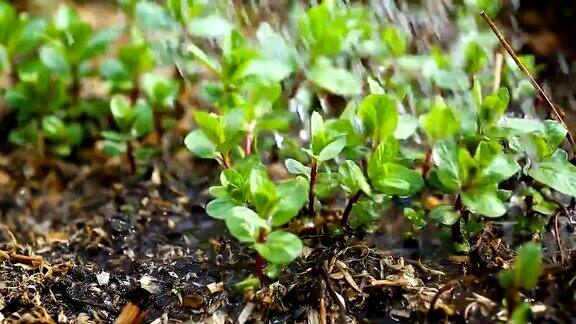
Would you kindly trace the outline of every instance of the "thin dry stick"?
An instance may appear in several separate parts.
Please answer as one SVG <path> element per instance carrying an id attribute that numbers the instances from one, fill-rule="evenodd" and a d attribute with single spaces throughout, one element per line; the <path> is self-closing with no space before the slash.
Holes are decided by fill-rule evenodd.
<path id="1" fill-rule="evenodd" d="M 551 108 L 556 116 L 559 122 L 561 122 L 568 131 L 568 139 L 574 151 L 576 151 L 576 142 L 573 137 L 571 132 L 567 125 L 564 121 L 561 114 L 552 102 L 550 98 L 543 89 L 533 77 L 525 66 L 520 60 L 503 35 L 493 22 L 483 10 L 480 14 L 484 20 L 489 26 L 497 37 L 506 50 L 513 59 L 519 68 L 527 75 L 531 82 L 533 86 L 540 94 L 546 102 Z"/>
<path id="2" fill-rule="evenodd" d="M 495 71 L 494 75 L 493 92 L 497 92 L 500 87 L 501 79 L 501 75 L 503 64 L 503 57 L 502 53 L 499 52 L 495 54 Z"/>

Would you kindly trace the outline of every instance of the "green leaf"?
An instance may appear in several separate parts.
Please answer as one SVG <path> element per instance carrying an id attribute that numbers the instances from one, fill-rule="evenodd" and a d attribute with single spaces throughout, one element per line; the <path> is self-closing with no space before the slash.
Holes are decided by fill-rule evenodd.
<path id="1" fill-rule="evenodd" d="M 544 120 L 545 133 L 546 141 L 548 145 L 548 150 L 553 153 L 565 140 L 568 132 L 566 128 L 560 123 L 556 121 L 552 120 Z"/>
<path id="2" fill-rule="evenodd" d="M 496 184 L 508 179 L 520 171 L 521 167 L 514 159 L 512 156 L 502 153 L 500 153 L 492 159 L 492 160 L 486 167 L 482 169 L 480 176 L 480 180 L 476 185 L 481 185 Z"/>
<path id="3" fill-rule="evenodd" d="M 138 2 L 136 9 L 136 16 L 138 24 L 145 29 L 152 30 L 168 30 L 175 27 L 175 22 L 170 16 L 166 10 L 160 5 L 152 2 L 145 2 Z"/>
<path id="4" fill-rule="evenodd" d="M 573 165 L 565 161 L 555 160 L 550 158 L 535 164 L 529 169 L 528 173 L 534 180 L 550 187 L 564 194 L 576 197 L 576 166 Z"/>
<path id="5" fill-rule="evenodd" d="M 221 16 L 217 15 L 212 15 L 205 17 L 199 18 L 195 18 L 188 24 L 187 29 L 190 34 L 197 37 L 214 38 L 221 39 L 228 35 L 233 28 L 233 25 L 227 20 Z"/>
<path id="6" fill-rule="evenodd" d="M 324 162 L 335 158 L 339 155 L 342 150 L 346 145 L 346 136 L 345 138 L 344 136 L 337 139 L 324 147 L 320 152 L 318 156 L 318 160 L 321 162 Z"/>
<path id="7" fill-rule="evenodd" d="M 358 114 L 365 126 L 368 133 L 373 136 L 373 140 L 378 143 L 387 139 L 393 135 L 398 125 L 398 119 L 397 104 L 395 99 L 388 95 L 380 95 L 372 94 L 363 99 L 358 109 Z"/>
<path id="8" fill-rule="evenodd" d="M 234 200 L 230 198 L 218 198 L 209 202 L 206 206 L 206 211 L 208 215 L 214 218 L 224 220 L 227 216 L 229 211 L 237 205 Z"/>
<path id="9" fill-rule="evenodd" d="M 376 189 L 384 194 L 396 196 L 407 196 L 412 195 L 420 191 L 424 185 L 424 181 L 419 173 L 402 165 L 391 163 L 385 163 L 369 169 L 369 174 L 370 180 L 374 187 Z"/>
<path id="10" fill-rule="evenodd" d="M 46 137 L 52 140 L 58 141 L 65 140 L 68 134 L 66 125 L 64 123 L 59 117 L 55 116 L 47 116 L 42 119 L 42 129 Z"/>
<path id="11" fill-rule="evenodd" d="M 438 96 L 435 100 L 430 112 L 420 118 L 424 129 L 428 136 L 433 142 L 449 138 L 457 134 L 460 129 L 460 123 L 450 108 L 449 109 L 442 98 Z"/>
<path id="12" fill-rule="evenodd" d="M 398 125 L 394 133 L 394 138 L 401 140 L 407 139 L 416 133 L 419 123 L 418 119 L 412 115 L 399 115 L 398 121 Z"/>
<path id="13" fill-rule="evenodd" d="M 225 220 L 227 227 L 232 235 L 241 242 L 248 243 L 252 243 L 256 241 L 259 235 L 259 232 L 261 228 L 268 232 L 270 229 L 266 222 L 252 210 L 248 208 L 240 206 L 236 206 L 230 210 Z"/>
<path id="14" fill-rule="evenodd" d="M 519 247 L 517 257 L 512 268 L 500 272 L 498 278 L 501 285 L 508 289 L 515 289 L 522 288 L 529 291 L 535 289 L 537 285 L 539 277 L 542 275 L 543 271 L 541 246 L 534 242 L 528 242 Z"/>
<path id="15" fill-rule="evenodd" d="M 101 30 L 93 34 L 87 44 L 84 50 L 83 59 L 95 57 L 104 53 L 109 46 L 113 43 L 121 36 L 122 32 L 121 28 L 113 27 L 109 27 Z"/>
<path id="16" fill-rule="evenodd" d="M 277 211 L 273 215 L 271 219 L 271 226 L 276 227 L 281 226 L 287 223 L 296 216 L 308 201 L 308 196 L 309 188 L 308 181 L 301 177 L 283 182 L 276 186 L 276 192 L 278 199 Z"/>
<path id="17" fill-rule="evenodd" d="M 425 214 L 423 210 L 421 210 L 417 211 L 411 208 L 404 208 L 403 213 L 405 217 L 409 220 L 414 228 L 414 229 L 418 230 L 424 228 L 427 224 L 425 220 L 424 219 Z"/>
<path id="18" fill-rule="evenodd" d="M 194 130 L 186 136 L 184 142 L 186 147 L 195 155 L 201 158 L 207 158 L 205 159 L 214 158 L 217 156 L 216 146 L 211 142 L 201 130 Z"/>
<path id="19" fill-rule="evenodd" d="M 496 188 L 486 187 L 478 188 L 462 193 L 462 202 L 472 213 L 493 218 L 500 217 L 506 213 L 506 208 L 503 202 L 498 197 L 498 193 Z"/>
<path id="20" fill-rule="evenodd" d="M 138 138 L 142 137 L 152 132 L 154 127 L 153 114 L 151 107 L 147 103 L 143 102 L 139 102 L 134 108 L 135 119 L 134 120 L 133 126 L 131 131 L 132 135 Z"/>
<path id="21" fill-rule="evenodd" d="M 264 217 L 267 217 L 276 200 L 277 195 L 276 191 L 276 187 L 273 182 L 269 178 L 265 169 L 255 169 L 250 172 L 249 179 L 250 202 L 255 208 L 258 213 Z"/>
<path id="22" fill-rule="evenodd" d="M 396 161 L 399 151 L 399 142 L 393 138 L 388 140 L 380 143 L 371 155 L 368 161 L 368 166 L 367 166 L 369 174 L 374 173 L 372 174 L 378 173 L 378 170 L 382 164 L 383 165 L 387 163 Z"/>
<path id="23" fill-rule="evenodd" d="M 187 51 L 192 54 L 192 56 L 213 73 L 217 75 L 221 75 L 222 69 L 218 62 L 210 58 L 207 54 L 194 44 L 190 43 L 187 46 Z"/>
<path id="24" fill-rule="evenodd" d="M 354 96 L 362 94 L 362 83 L 360 79 L 353 74 L 344 69 L 333 66 L 328 59 L 323 59 L 318 60 L 314 66 L 308 71 L 307 76 L 311 81 L 320 87 L 332 93 L 343 96 Z"/>
<path id="25" fill-rule="evenodd" d="M 289 172 L 294 175 L 300 175 L 309 178 L 311 172 L 311 168 L 304 165 L 300 162 L 294 159 L 289 158 L 285 161 L 285 165 L 288 171 Z"/>
<path id="26" fill-rule="evenodd" d="M 124 142 L 120 142 L 109 140 L 105 140 L 102 142 L 103 146 L 102 149 L 106 155 L 112 157 L 121 155 L 125 153 L 126 151 L 126 143 Z"/>
<path id="27" fill-rule="evenodd" d="M 451 191 L 455 191 L 462 186 L 460 175 L 460 170 L 458 153 L 459 149 L 455 140 L 444 140 L 434 145 L 432 152 L 432 159 L 436 167 L 436 172 L 438 180 L 442 183 L 443 186 Z"/>
<path id="28" fill-rule="evenodd" d="M 371 189 L 362 171 L 359 166 L 352 161 L 348 160 L 339 166 L 339 173 L 340 185 L 346 192 L 350 194 L 354 194 L 360 190 L 361 190 L 368 195 L 371 195 Z"/>
<path id="29" fill-rule="evenodd" d="M 502 87 L 495 93 L 485 98 L 484 99 L 480 107 L 480 111 L 478 113 L 478 128 L 480 133 L 482 133 L 486 130 L 495 125 L 504 114 L 507 108 L 509 101 L 510 97 L 507 88 Z"/>
<path id="30" fill-rule="evenodd" d="M 407 37 L 403 35 L 397 27 L 392 25 L 393 26 L 388 26 L 383 29 L 381 36 L 383 42 L 387 49 L 394 57 L 398 57 L 404 55 L 406 51 L 408 44 Z"/>
<path id="31" fill-rule="evenodd" d="M 513 311 L 508 321 L 508 324 L 524 324 L 529 323 L 529 317 L 531 313 L 531 304 L 526 302 L 523 302 L 517 306 L 516 307 Z"/>
<path id="32" fill-rule="evenodd" d="M 438 223 L 448 226 L 452 225 L 459 221 L 460 217 L 460 213 L 454 210 L 453 206 L 442 205 L 438 205 L 431 210 L 429 215 L 431 219 Z"/>
<path id="33" fill-rule="evenodd" d="M 299 237 L 291 233 L 282 231 L 274 231 L 267 236 L 265 243 L 258 243 L 254 244 L 254 247 L 257 252 L 269 262 L 280 264 L 288 264 L 294 260 L 302 253 L 303 245 Z"/>
<path id="34" fill-rule="evenodd" d="M 52 47 L 45 46 L 41 48 L 40 53 L 40 58 L 43 64 L 47 67 L 54 73 L 60 75 L 66 75 L 70 73 L 70 67 L 68 63 L 64 57 L 59 51 Z"/>
<path id="35" fill-rule="evenodd" d="M 220 121 L 220 119 L 217 115 L 209 113 L 202 111 L 195 111 L 193 114 L 194 118 L 198 125 L 205 135 L 210 141 L 216 145 L 223 143 L 225 139 L 224 136 L 224 131 Z"/>
<path id="36" fill-rule="evenodd" d="M 111 99 L 110 106 L 111 112 L 113 116 L 116 123 L 120 129 L 125 131 L 130 128 L 136 116 L 135 112 L 131 106 L 129 100 L 125 97 L 120 95 L 116 95 Z"/>

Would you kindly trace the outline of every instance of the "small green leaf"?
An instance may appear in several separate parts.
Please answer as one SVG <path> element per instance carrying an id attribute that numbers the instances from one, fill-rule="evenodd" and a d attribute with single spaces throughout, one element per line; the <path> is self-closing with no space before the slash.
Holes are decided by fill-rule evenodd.
<path id="1" fill-rule="evenodd" d="M 43 47 L 40 51 L 40 58 L 43 64 L 47 67 L 54 73 L 60 75 L 66 75 L 70 73 L 70 67 L 68 63 L 62 54 L 53 47 Z"/>
<path id="2" fill-rule="evenodd" d="M 302 253 L 303 245 L 299 237 L 291 233 L 282 231 L 274 231 L 267 236 L 265 243 L 255 243 L 254 247 L 260 255 L 270 262 L 280 264 L 288 264 L 294 260 Z"/>
<path id="3" fill-rule="evenodd" d="M 484 99 L 481 105 L 480 110 L 478 113 L 478 130 L 482 133 L 486 130 L 495 125 L 504 114 L 507 108 L 509 101 L 510 97 L 507 88 L 502 87 L 495 93 L 485 98 Z"/>
<path id="4" fill-rule="evenodd" d="M 428 114 L 421 117 L 421 122 L 426 133 L 433 142 L 449 138 L 457 134 L 460 129 L 460 123 L 450 108 L 447 106 L 442 98 L 438 96 L 435 100 L 430 112 Z"/>
<path id="5" fill-rule="evenodd" d="M 542 183 L 560 192 L 571 196 L 576 197 L 576 166 L 573 165 L 565 161 L 560 161 L 549 158 L 539 163 L 535 164 L 529 169 L 528 174 L 538 182 Z"/>
<path id="6" fill-rule="evenodd" d="M 311 172 L 311 168 L 304 165 L 300 162 L 294 159 L 289 158 L 285 161 L 285 165 L 288 171 L 289 172 L 294 175 L 300 175 L 309 178 Z"/>
<path id="7" fill-rule="evenodd" d="M 435 207 L 430 211 L 430 218 L 438 223 L 448 226 L 452 225 L 459 221 L 460 217 L 460 213 L 454 210 L 452 206 L 443 205 L 439 205 Z"/>
<path id="8" fill-rule="evenodd" d="M 250 172 L 248 184 L 249 184 L 250 202 L 255 208 L 258 213 L 266 217 L 275 203 L 277 195 L 275 186 L 268 176 L 265 169 L 255 169 Z"/>
<path id="9" fill-rule="evenodd" d="M 184 142 L 186 147 L 195 155 L 201 158 L 207 158 L 205 159 L 214 158 L 217 156 L 216 146 L 209 140 L 201 130 L 194 130 L 186 136 Z"/>
<path id="10" fill-rule="evenodd" d="M 388 95 L 380 95 L 372 94 L 363 99 L 358 109 L 358 114 L 365 126 L 368 133 L 372 136 L 375 143 L 378 143 L 387 139 L 392 136 L 398 125 L 398 119 L 397 104 L 395 99 Z"/>
<path id="11" fill-rule="evenodd" d="M 307 73 L 308 78 L 314 83 L 320 87 L 332 93 L 343 96 L 354 96 L 362 93 L 362 83 L 360 79 L 353 74 L 344 69 L 333 66 L 328 59 L 322 59 L 318 60 L 314 66 Z"/>
<path id="12" fill-rule="evenodd" d="M 410 221 L 412 225 L 416 230 L 424 228 L 427 224 L 425 220 L 424 219 L 425 214 L 423 210 L 421 210 L 417 211 L 411 208 L 404 208 L 403 213 L 406 218 Z"/>
<path id="13" fill-rule="evenodd" d="M 394 133 L 394 138 L 399 140 L 403 140 L 407 139 L 416 133 L 417 129 L 418 129 L 419 123 L 418 119 L 412 115 L 399 115 L 398 121 L 398 125 Z"/>
<path id="14" fill-rule="evenodd" d="M 115 95 L 111 100 L 110 104 L 110 108 L 115 121 L 119 128 L 123 130 L 126 130 L 131 127 L 132 123 L 136 116 L 135 112 L 131 106 L 129 101 L 126 97 L 119 95 Z"/>
<path id="15" fill-rule="evenodd" d="M 358 191 L 361 190 L 368 195 L 371 195 L 371 189 L 362 171 L 359 166 L 352 161 L 348 160 L 339 166 L 339 173 L 340 185 L 346 192 L 350 194 L 354 194 Z"/>
<path id="16" fill-rule="evenodd" d="M 206 206 L 206 211 L 208 215 L 214 218 L 224 220 L 227 216 L 229 211 L 237 205 L 234 200 L 230 198 L 218 198 L 209 202 Z"/>
<path id="17" fill-rule="evenodd" d="M 324 147 L 320 152 L 318 156 L 318 161 L 323 162 L 336 158 L 340 153 L 346 145 L 346 137 L 340 137 L 334 141 Z"/>
<path id="18" fill-rule="evenodd" d="M 224 136 L 224 131 L 220 121 L 220 119 L 217 115 L 209 113 L 202 111 L 195 111 L 193 114 L 194 118 L 198 125 L 205 135 L 210 141 L 216 145 L 223 143 L 225 139 Z"/>
<path id="19" fill-rule="evenodd" d="M 294 218 L 308 201 L 308 196 L 309 188 L 308 181 L 301 177 L 283 182 L 276 186 L 276 192 L 278 200 L 277 210 L 271 218 L 271 225 L 275 227 L 281 226 L 287 223 Z"/>
<path id="20" fill-rule="evenodd" d="M 266 222 L 252 210 L 248 208 L 240 206 L 236 206 L 230 210 L 225 220 L 230 233 L 241 242 L 254 243 L 257 239 L 261 228 L 268 232 L 270 229 Z"/>
<path id="21" fill-rule="evenodd" d="M 391 163 L 385 163 L 369 169 L 369 174 L 370 180 L 374 187 L 376 189 L 384 194 L 398 196 L 407 196 L 412 195 L 420 191 L 424 185 L 424 181 L 419 173 L 402 165 Z"/>
<path id="22" fill-rule="evenodd" d="M 495 188 L 485 187 L 475 189 L 462 193 L 462 203 L 473 213 L 484 216 L 494 218 L 502 216 L 506 213 L 506 208 L 503 202 L 498 197 L 497 191 Z"/>
<path id="23" fill-rule="evenodd" d="M 153 114 L 151 107 L 147 103 L 143 102 L 139 102 L 134 108 L 134 113 L 135 117 L 133 125 L 131 132 L 136 138 L 142 137 L 148 134 L 152 131 L 154 127 Z"/>
<path id="24" fill-rule="evenodd" d="M 515 289 L 522 288 L 529 291 L 536 288 L 539 278 L 543 272 L 541 247 L 536 242 L 528 242 L 519 247 L 516 259 L 512 268 L 500 272 L 498 278 L 501 285 L 508 289 Z"/>
<path id="25" fill-rule="evenodd" d="M 458 153 L 459 149 L 455 140 L 444 140 L 434 145 L 432 153 L 432 159 L 436 167 L 436 172 L 438 180 L 449 190 L 454 191 L 461 187 L 460 170 Z"/>
<path id="26" fill-rule="evenodd" d="M 524 324 L 529 323 L 529 317 L 531 313 L 531 307 L 530 303 L 524 302 L 523 302 L 517 306 L 516 307 L 513 311 L 508 321 L 508 324 Z"/>

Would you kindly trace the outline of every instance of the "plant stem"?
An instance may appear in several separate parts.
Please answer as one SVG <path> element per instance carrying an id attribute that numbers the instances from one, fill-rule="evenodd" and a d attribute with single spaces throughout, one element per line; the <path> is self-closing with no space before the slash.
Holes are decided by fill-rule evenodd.
<path id="1" fill-rule="evenodd" d="M 254 270 L 255 274 L 260 280 L 262 282 L 266 280 L 266 277 L 264 273 L 264 268 L 266 263 L 262 256 L 260 254 L 256 253 L 255 259 Z M 257 242 L 260 243 L 264 243 L 266 240 L 266 233 L 264 229 L 265 228 L 260 228 Z"/>
<path id="2" fill-rule="evenodd" d="M 430 148 L 429 147 L 426 151 L 424 161 L 423 159 L 422 168 L 422 177 L 425 178 L 427 174 L 430 169 L 430 166 L 432 158 L 432 149 Z"/>
<path id="3" fill-rule="evenodd" d="M 154 127 L 155 131 L 157 133 L 158 139 L 158 141 L 160 144 L 163 133 L 162 125 L 161 124 L 161 120 L 163 116 L 162 112 L 155 111 L 153 114 Z"/>
<path id="4" fill-rule="evenodd" d="M 133 80 L 133 85 L 129 95 L 132 106 L 133 105 L 136 103 L 140 95 L 140 89 L 139 80 L 139 76 L 135 76 Z"/>
<path id="5" fill-rule="evenodd" d="M 461 228 L 460 219 L 455 223 L 453 224 L 451 228 L 452 240 L 454 243 L 462 243 L 464 242 L 464 238 L 462 234 Z M 458 194 L 454 203 L 454 209 L 459 212 L 460 212 L 461 216 L 462 220 L 464 216 L 463 214 L 464 212 L 460 194 L 459 196 Z"/>
<path id="6" fill-rule="evenodd" d="M 134 156 L 134 149 L 133 144 L 131 140 L 130 139 L 127 143 L 126 153 L 126 157 L 128 165 L 129 173 L 133 175 L 134 174 L 136 173 L 136 162 Z"/>
<path id="7" fill-rule="evenodd" d="M 354 204 L 358 201 L 362 194 L 362 190 L 358 190 L 354 195 L 352 195 L 347 204 L 344 210 L 341 221 L 341 226 L 344 227 L 348 227 L 348 220 L 352 210 Z"/>
<path id="8" fill-rule="evenodd" d="M 309 203 L 308 208 L 310 217 L 314 217 L 314 204 L 315 198 L 314 189 L 315 183 L 317 178 L 318 166 L 316 162 L 312 162 L 311 169 L 310 177 L 309 192 Z"/>
<path id="9" fill-rule="evenodd" d="M 71 97 L 74 104 L 78 104 L 80 102 L 81 92 L 81 87 L 80 78 L 78 74 L 78 70 L 77 67 L 73 67 L 71 72 L 72 74 L 72 84 L 70 90 Z"/>

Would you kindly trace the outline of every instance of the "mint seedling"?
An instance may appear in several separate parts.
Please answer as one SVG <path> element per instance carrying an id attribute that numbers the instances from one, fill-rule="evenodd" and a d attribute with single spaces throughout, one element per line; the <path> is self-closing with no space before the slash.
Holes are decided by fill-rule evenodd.
<path id="1" fill-rule="evenodd" d="M 145 101 L 140 101 L 135 105 L 131 105 L 129 99 L 120 95 L 115 95 L 110 102 L 110 109 L 118 130 L 119 131 L 102 131 L 102 137 L 104 138 L 103 145 L 103 149 L 106 154 L 110 156 L 125 155 L 129 171 L 132 174 L 136 173 L 138 164 L 146 164 L 154 152 L 154 149 L 139 146 L 138 140 L 153 131 L 153 113 L 151 108 Z"/>
<path id="2" fill-rule="evenodd" d="M 258 258 L 262 257 L 271 263 L 271 269 L 290 263 L 301 253 L 302 243 L 296 235 L 279 229 L 297 216 L 307 200 L 307 182 L 300 177 L 275 184 L 269 178 L 260 162 L 253 160 L 245 160 L 244 164 L 235 169 L 225 169 L 221 175 L 221 185 L 209 188 L 211 192 L 216 198 L 206 205 L 206 212 L 212 217 L 224 220 L 231 234 L 242 243 L 248 244 L 258 252 L 255 271 L 257 276 L 261 279 L 263 278 L 263 263 Z"/>

